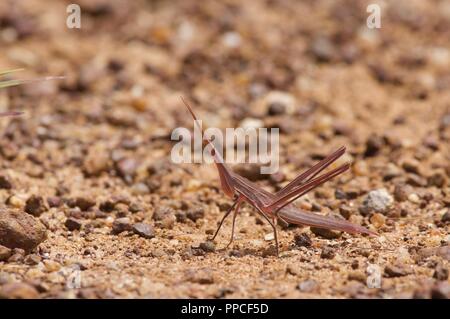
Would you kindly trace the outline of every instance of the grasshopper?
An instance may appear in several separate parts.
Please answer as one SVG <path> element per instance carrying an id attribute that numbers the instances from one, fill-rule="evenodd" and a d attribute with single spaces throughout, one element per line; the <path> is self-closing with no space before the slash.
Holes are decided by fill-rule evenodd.
<path id="1" fill-rule="evenodd" d="M 306 171 L 299 175 L 284 187 L 274 194 L 234 172 L 226 166 L 222 157 L 213 145 L 212 141 L 203 137 L 203 145 L 211 145 L 211 154 L 219 175 L 221 187 L 225 195 L 233 199 L 233 204 L 223 216 L 212 239 L 214 241 L 224 221 L 233 211 L 232 228 L 230 241 L 226 247 L 230 246 L 234 238 L 235 221 L 242 203 L 246 202 L 256 209 L 259 214 L 270 224 L 273 230 L 277 256 L 279 255 L 279 245 L 276 225 L 279 219 L 288 223 L 342 231 L 353 234 L 360 233 L 378 237 L 378 234 L 362 226 L 347 221 L 300 210 L 293 202 L 313 189 L 351 168 L 348 162 L 319 176 L 319 174 L 344 154 L 346 147 L 341 147 Z M 180 97 L 187 108 L 197 126 L 202 130 L 193 109 L 185 99 Z"/>

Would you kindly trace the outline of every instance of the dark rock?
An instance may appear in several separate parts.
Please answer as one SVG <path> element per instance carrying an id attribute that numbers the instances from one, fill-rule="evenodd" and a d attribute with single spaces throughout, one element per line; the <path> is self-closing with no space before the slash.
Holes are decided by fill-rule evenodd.
<path id="1" fill-rule="evenodd" d="M 384 145 L 384 141 L 383 138 L 377 135 L 374 135 L 370 136 L 366 143 L 366 149 L 364 155 L 367 157 L 371 157 L 377 155 Z"/>
<path id="2" fill-rule="evenodd" d="M 349 219 L 352 213 L 352 208 L 350 206 L 346 205 L 341 205 L 339 208 L 339 212 L 343 218 L 344 217 L 347 221 Z"/>
<path id="3" fill-rule="evenodd" d="M 67 218 L 65 222 L 65 226 L 69 231 L 80 230 L 82 226 L 82 223 L 78 220 L 74 218 Z"/>
<path id="4" fill-rule="evenodd" d="M 310 227 L 311 230 L 315 235 L 320 236 L 327 239 L 335 239 L 340 237 L 342 233 L 342 232 L 337 231 L 328 229 L 314 227 Z"/>
<path id="5" fill-rule="evenodd" d="M 445 213 L 444 214 L 441 219 L 442 222 L 446 223 L 450 223 L 450 210 L 449 210 Z"/>
<path id="6" fill-rule="evenodd" d="M 103 202 L 99 205 L 99 209 L 104 212 L 112 212 L 114 210 L 116 203 L 116 202 L 108 200 L 104 202 Z"/>
<path id="7" fill-rule="evenodd" d="M 0 189 L 10 189 L 12 188 L 12 184 L 9 177 L 8 176 L 0 175 Z"/>
<path id="8" fill-rule="evenodd" d="M 298 233 L 294 235 L 294 241 L 296 246 L 301 247 L 310 247 L 312 244 L 312 242 L 308 235 L 304 233 Z"/>
<path id="9" fill-rule="evenodd" d="M 39 220 L 28 214 L 11 211 L 0 211 L 0 244 L 9 248 L 21 248 L 27 251 L 31 250 L 46 239 L 46 229 Z"/>
<path id="10" fill-rule="evenodd" d="M 347 199 L 346 193 L 342 190 L 338 188 L 338 189 L 335 190 L 335 198 L 339 200 Z"/>
<path id="11" fill-rule="evenodd" d="M 263 258 L 265 258 L 273 256 L 277 256 L 276 246 L 272 245 L 267 248 L 263 250 L 262 255 Z"/>
<path id="12" fill-rule="evenodd" d="M 67 205 L 72 208 L 76 207 L 80 208 L 81 211 L 86 211 L 88 210 L 96 204 L 95 200 L 83 197 L 76 197 L 78 198 L 68 200 Z"/>
<path id="13" fill-rule="evenodd" d="M 268 109 L 268 115 L 272 116 L 281 115 L 285 113 L 286 111 L 286 105 L 282 104 L 284 103 L 277 102 L 273 102 L 269 104 Z"/>
<path id="14" fill-rule="evenodd" d="M 25 210 L 26 212 L 36 217 L 38 217 L 44 212 L 47 210 L 44 200 L 41 196 L 37 196 L 33 195 L 26 200 Z"/>
<path id="15" fill-rule="evenodd" d="M 153 228 L 150 224 L 144 223 L 138 223 L 134 224 L 132 229 L 134 233 L 144 238 L 150 239 L 154 237 L 155 237 L 155 232 Z"/>
<path id="16" fill-rule="evenodd" d="M 321 258 L 326 259 L 333 259 L 335 256 L 335 252 L 334 248 L 333 248 L 329 246 L 325 246 L 322 250 L 321 254 Z"/>
<path id="17" fill-rule="evenodd" d="M 185 212 L 181 210 L 177 210 L 175 214 L 177 222 L 183 223 L 186 222 L 187 219 L 186 212 Z"/>
<path id="18" fill-rule="evenodd" d="M 198 208 L 191 209 L 186 213 L 186 217 L 191 220 L 195 222 L 196 221 L 199 219 L 204 217 L 204 209 L 200 207 L 196 207 Z"/>

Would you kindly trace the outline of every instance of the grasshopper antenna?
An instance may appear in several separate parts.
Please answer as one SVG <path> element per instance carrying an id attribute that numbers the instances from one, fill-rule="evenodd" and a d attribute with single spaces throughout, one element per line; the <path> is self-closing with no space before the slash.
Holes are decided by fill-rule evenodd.
<path id="1" fill-rule="evenodd" d="M 202 128 L 199 124 L 198 121 L 199 121 L 194 113 L 192 108 L 189 104 L 184 98 L 183 96 L 180 96 L 181 99 L 184 104 L 187 108 L 194 120 L 198 128 L 201 130 L 202 134 L 204 133 Z"/>

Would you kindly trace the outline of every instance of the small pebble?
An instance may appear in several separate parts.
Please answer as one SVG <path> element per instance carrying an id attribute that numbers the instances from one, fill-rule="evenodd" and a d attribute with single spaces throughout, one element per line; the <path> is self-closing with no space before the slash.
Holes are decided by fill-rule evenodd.
<path id="1" fill-rule="evenodd" d="M 83 197 L 76 197 L 78 198 L 68 200 L 67 205 L 72 208 L 78 207 L 82 211 L 86 211 L 90 209 L 92 207 L 96 205 L 96 204 L 95 200 L 89 198 Z"/>
<path id="2" fill-rule="evenodd" d="M 153 213 L 152 218 L 152 219 L 156 221 L 160 221 L 164 219 L 168 216 L 170 215 L 174 215 L 175 212 L 174 211 L 171 207 L 167 206 L 158 206 Z"/>
<path id="3" fill-rule="evenodd" d="M 82 223 L 78 220 L 74 218 L 67 218 L 65 222 L 65 226 L 69 231 L 80 230 L 82 226 Z"/>
<path id="4" fill-rule="evenodd" d="M 5 261 L 9 259 L 12 253 L 12 251 L 11 249 L 4 246 L 0 245 L 0 261 Z"/>
<path id="5" fill-rule="evenodd" d="M 47 204 L 48 204 L 50 208 L 56 207 L 60 207 L 62 204 L 63 203 L 61 198 L 56 196 L 52 196 L 47 198 Z"/>
<path id="6" fill-rule="evenodd" d="M 360 211 L 363 215 L 367 215 L 371 213 L 371 212 L 375 212 L 386 213 L 393 204 L 394 200 L 392 196 L 388 192 L 385 188 L 376 190 L 369 192 L 363 202 L 361 208 L 360 206 Z"/>
<path id="7" fill-rule="evenodd" d="M 294 241 L 296 246 L 301 247 L 310 247 L 312 244 L 312 242 L 308 235 L 304 233 L 298 233 L 294 235 Z"/>
<path id="8" fill-rule="evenodd" d="M 343 232 L 327 229 L 324 228 L 310 227 L 312 233 L 313 233 L 318 236 L 328 239 L 336 239 L 340 237 L 342 233 Z"/>
<path id="9" fill-rule="evenodd" d="M 446 214 L 445 212 L 441 219 L 442 222 L 446 223 L 450 223 L 450 210 L 447 210 Z"/>
<path id="10" fill-rule="evenodd" d="M 299 267 L 294 264 L 288 264 L 286 267 L 286 273 L 289 274 L 296 276 L 300 274 Z"/>
<path id="11" fill-rule="evenodd" d="M 116 162 L 115 163 L 115 168 L 118 175 L 128 182 L 131 181 L 136 173 L 138 167 L 138 163 L 136 159 L 132 158 L 123 158 Z"/>
<path id="12" fill-rule="evenodd" d="M 385 224 L 386 220 L 386 217 L 383 215 L 379 213 L 375 213 L 370 217 L 370 221 L 376 228 L 380 228 L 381 227 Z"/>
<path id="13" fill-rule="evenodd" d="M 83 162 L 83 172 L 88 176 L 97 176 L 104 172 L 108 170 L 110 165 L 110 156 L 108 150 L 103 146 L 96 145 L 90 149 L 88 153 Z"/>
<path id="14" fill-rule="evenodd" d="M 8 262 L 11 263 L 21 263 L 23 261 L 24 257 L 24 255 L 19 253 L 14 253 L 8 258 Z"/>
<path id="15" fill-rule="evenodd" d="M 342 205 L 339 207 L 339 211 L 341 215 L 342 216 L 346 219 L 348 220 L 350 217 L 352 213 L 352 208 L 350 206 L 346 205 Z"/>
<path id="16" fill-rule="evenodd" d="M 155 237 L 155 232 L 153 228 L 150 224 L 144 223 L 137 223 L 135 224 L 134 224 L 132 229 L 134 233 L 144 238 L 150 239 Z"/>
<path id="17" fill-rule="evenodd" d="M 420 203 L 420 199 L 418 195 L 414 193 L 413 193 L 408 196 L 408 200 L 412 203 L 418 204 Z"/>
<path id="18" fill-rule="evenodd" d="M 405 201 L 407 200 L 409 195 L 411 194 L 413 190 L 411 186 L 409 185 L 401 184 L 397 184 L 394 189 L 394 197 L 396 201 L 401 202 Z"/>
<path id="19" fill-rule="evenodd" d="M 386 277 L 392 278 L 395 277 L 400 277 L 405 276 L 411 273 L 411 272 L 406 269 L 403 265 L 386 265 L 384 270 Z"/>
<path id="20" fill-rule="evenodd" d="M 47 210 L 44 200 L 41 196 L 37 196 L 33 195 L 26 200 L 25 210 L 26 212 L 36 217 L 38 217 L 44 212 Z"/>
<path id="21" fill-rule="evenodd" d="M 113 234 L 117 234 L 122 233 L 122 232 L 131 230 L 131 226 L 130 219 L 126 217 L 122 217 L 124 218 L 119 218 L 114 221 L 112 226 L 112 230 Z"/>
<path id="22" fill-rule="evenodd" d="M 440 188 L 444 187 L 447 183 L 447 179 L 444 173 L 442 172 L 437 172 L 435 173 L 429 177 L 428 178 L 428 185 L 431 186 L 435 186 L 439 188 Z"/>
<path id="23" fill-rule="evenodd" d="M 332 42 L 331 42 L 329 38 L 321 36 L 320 36 L 312 40 L 310 51 L 312 55 L 313 55 L 318 62 L 329 62 L 335 58 L 336 56 L 336 49 Z"/>
<path id="24" fill-rule="evenodd" d="M 15 208 L 21 208 L 25 206 L 25 201 L 20 197 L 15 195 L 11 195 L 13 196 L 8 197 L 5 203 Z"/>
<path id="25" fill-rule="evenodd" d="M 407 172 L 416 174 L 420 176 L 421 174 L 420 168 L 420 164 L 417 160 L 413 159 L 406 159 L 402 164 L 402 168 Z"/>
<path id="26" fill-rule="evenodd" d="M 321 255 L 320 257 L 324 259 L 333 259 L 335 257 L 335 253 L 334 248 L 333 248 L 329 246 L 325 246 L 322 250 Z"/>
<path id="27" fill-rule="evenodd" d="M 131 190 L 134 195 L 144 195 L 149 193 L 150 192 L 148 187 L 146 184 L 142 183 L 138 183 L 133 185 Z"/>
<path id="28" fill-rule="evenodd" d="M 33 254 L 29 254 L 31 255 L 27 255 L 24 259 L 24 263 L 28 265 L 36 265 L 40 263 L 42 259 L 41 258 L 39 255 Z"/>
<path id="29" fill-rule="evenodd" d="M 36 218 L 29 214 L 22 212 L 9 211 L 5 210 L 0 213 L 0 244 L 9 248 L 19 248 L 30 251 L 47 238 L 46 227 Z"/>
<path id="30" fill-rule="evenodd" d="M 0 175 L 0 189 L 12 189 L 12 184 L 9 177 L 4 175 Z"/>
<path id="31" fill-rule="evenodd" d="M 367 157 L 371 157 L 377 155 L 382 148 L 383 148 L 385 144 L 383 139 L 381 136 L 375 135 L 371 135 L 366 142 L 366 149 L 364 155 Z"/>
<path id="32" fill-rule="evenodd" d="M 57 262 L 53 260 L 47 259 L 46 258 L 43 262 L 46 270 L 49 272 L 55 272 L 60 270 L 61 269 L 61 265 Z"/>
<path id="33" fill-rule="evenodd" d="M 448 261 L 450 261 L 450 246 L 447 245 L 447 246 L 424 248 L 423 248 L 418 251 L 418 254 L 423 258 L 427 258 L 434 255 L 439 256 Z"/>
<path id="34" fill-rule="evenodd" d="M 299 283 L 297 287 L 301 292 L 309 293 L 317 290 L 318 288 L 318 284 L 315 280 L 309 279 L 310 280 L 306 280 Z"/>
<path id="35" fill-rule="evenodd" d="M 211 241 L 208 241 L 200 243 L 199 248 L 208 253 L 209 252 L 214 252 L 215 250 L 215 244 Z"/>
<path id="36" fill-rule="evenodd" d="M 186 217 L 191 220 L 195 222 L 199 219 L 204 217 L 204 209 L 200 207 L 192 209 L 191 209 L 186 213 Z"/>
<path id="37" fill-rule="evenodd" d="M 423 187 L 427 186 L 427 180 L 415 174 L 409 174 L 407 178 L 406 183 L 412 186 L 417 187 Z"/>

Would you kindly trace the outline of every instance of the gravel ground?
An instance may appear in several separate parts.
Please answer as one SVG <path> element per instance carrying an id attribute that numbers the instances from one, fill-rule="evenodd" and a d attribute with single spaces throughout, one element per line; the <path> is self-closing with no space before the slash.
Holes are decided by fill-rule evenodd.
<path id="1" fill-rule="evenodd" d="M 24 110 L 24 116 L 1 119 L 0 224 L 0 297 L 27 298 L 448 298 L 450 294 L 449 268 L 450 252 L 450 5 L 448 1 L 378 1 L 382 6 L 382 29 L 366 28 L 368 1 L 205 1 L 77 0 L 82 9 L 82 29 L 66 29 L 66 6 L 72 1 L 50 0 L 5 1 L 0 2 L 0 70 L 20 67 L 26 70 L 14 75 L 15 79 L 65 75 L 65 80 L 37 82 L 0 91 L 0 110 Z M 237 220 L 236 240 L 225 250 L 232 224 L 228 220 L 214 244 L 207 241 L 231 203 L 220 190 L 216 171 L 212 165 L 175 164 L 170 161 L 171 131 L 177 127 L 192 128 L 192 122 L 179 99 L 180 94 L 191 100 L 205 125 L 223 128 L 251 123 L 280 128 L 280 172 L 273 176 L 259 175 L 254 166 L 235 167 L 241 174 L 274 192 L 340 145 L 348 146 L 345 159 L 353 162 L 351 170 L 296 201 L 298 206 L 315 213 L 336 215 L 379 232 L 378 238 L 290 226 L 279 230 L 281 251 L 279 259 L 272 254 L 271 228 L 246 204 Z"/>

